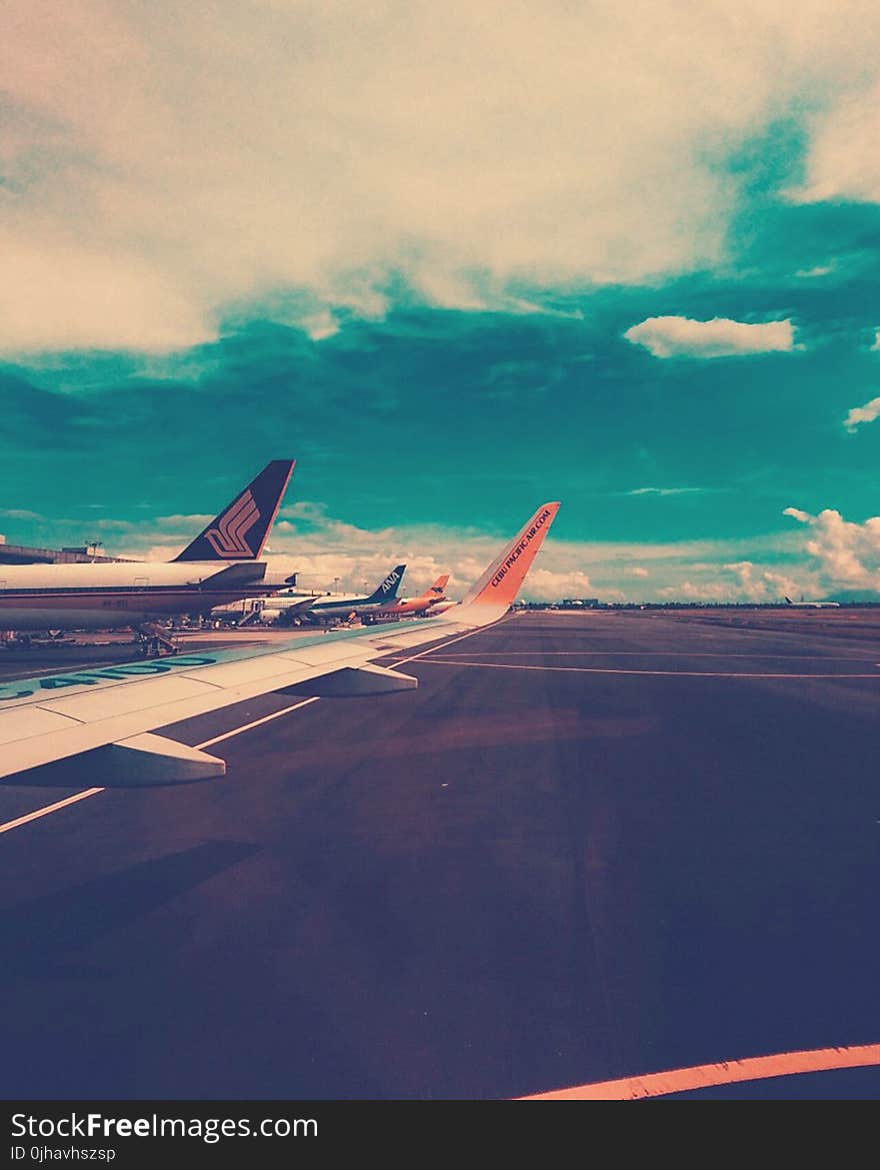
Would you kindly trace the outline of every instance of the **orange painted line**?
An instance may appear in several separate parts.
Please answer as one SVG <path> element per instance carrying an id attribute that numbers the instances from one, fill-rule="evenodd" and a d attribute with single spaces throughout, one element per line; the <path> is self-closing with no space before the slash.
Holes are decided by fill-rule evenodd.
<path id="1" fill-rule="evenodd" d="M 588 1084 L 521 1097 L 516 1100 L 636 1100 L 708 1087 L 790 1075 L 880 1065 L 880 1044 L 810 1050 L 749 1058 Z"/>

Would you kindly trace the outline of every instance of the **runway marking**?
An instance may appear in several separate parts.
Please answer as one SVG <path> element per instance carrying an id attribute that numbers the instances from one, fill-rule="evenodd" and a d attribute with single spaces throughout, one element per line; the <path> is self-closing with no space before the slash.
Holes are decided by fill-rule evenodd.
<path id="1" fill-rule="evenodd" d="M 314 696 L 202 742 L 193 746 L 197 750 L 201 750 L 255 728 L 296 710 L 318 701 L 319 696 Z M 106 790 L 96 787 L 78 793 L 72 796 L 8 822 L 0 826 L 0 833 L 9 831 Z M 442 649 L 454 643 L 481 631 L 476 629 L 445 643 L 434 649 Z M 433 651 L 429 650 L 402 660 L 406 663 Z"/>
<path id="2" fill-rule="evenodd" d="M 227 739 L 236 736 L 256 727 L 271 721 L 296 710 L 318 701 L 321 696 L 314 696 L 255 720 L 239 727 L 198 744 L 192 746 L 197 750 L 201 750 Z"/>
<path id="3" fill-rule="evenodd" d="M 867 679 L 880 680 L 880 673 L 808 673 L 676 671 L 644 670 L 617 668 L 554 666 L 543 666 L 523 664 L 505 664 L 457 659 L 432 658 L 427 664 L 479 667 L 489 669 L 622 675 L 674 677 L 766 679 Z"/>
<path id="4" fill-rule="evenodd" d="M 441 651 L 454 644 L 477 634 L 485 632 L 483 629 L 477 628 L 441 644 L 405 658 L 399 659 L 395 659 L 395 665 L 400 666 L 405 664 L 422 658 L 439 650 Z M 500 620 L 496 625 L 506 624 L 511 618 Z"/>
<path id="5" fill-rule="evenodd" d="M 721 1085 L 798 1074 L 880 1065 L 880 1044 L 793 1052 L 692 1067 L 628 1078 L 593 1083 L 522 1097 L 516 1100 L 633 1100 Z"/>
<path id="6" fill-rule="evenodd" d="M 107 790 L 100 787 L 94 787 L 75 794 L 69 797 L 0 825 L 0 833 L 7 832 Z M 194 746 L 197 751 L 237 735 L 317 701 L 319 697 L 315 696 L 253 721 Z"/>
<path id="7" fill-rule="evenodd" d="M 68 806 L 104 791 L 105 789 L 98 787 L 85 790 L 67 798 L 44 807 L 4 824 L 0 825 L 0 833 L 6 832 Z"/>
<path id="8" fill-rule="evenodd" d="M 863 659 L 822 655 L 805 655 L 730 653 L 723 651 L 711 652 L 667 651 L 546 651 L 483 651 L 483 657 L 520 657 L 533 656 L 552 657 L 563 656 L 586 657 L 606 656 L 611 657 L 654 657 L 669 658 L 674 657 L 691 658 L 695 657 L 722 658 L 766 659 L 804 661 L 870 662 L 870 656 Z M 437 649 L 446 649 L 442 646 Z"/>

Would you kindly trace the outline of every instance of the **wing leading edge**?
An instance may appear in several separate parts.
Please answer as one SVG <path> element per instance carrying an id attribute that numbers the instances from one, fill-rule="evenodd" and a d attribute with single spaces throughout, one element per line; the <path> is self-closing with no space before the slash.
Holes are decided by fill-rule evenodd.
<path id="1" fill-rule="evenodd" d="M 90 782 L 118 786 L 188 782 L 224 774 L 225 762 L 152 733 L 158 728 L 270 692 L 315 695 L 381 694 L 417 686 L 415 677 L 373 665 L 376 658 L 490 624 L 508 612 L 560 506 L 551 502 L 540 507 L 459 604 L 436 617 L 295 640 L 279 646 L 185 655 L 175 658 L 3 683 L 0 687 L 0 778 L 31 784 L 64 784 L 62 762 L 74 759 L 91 767 Z"/>

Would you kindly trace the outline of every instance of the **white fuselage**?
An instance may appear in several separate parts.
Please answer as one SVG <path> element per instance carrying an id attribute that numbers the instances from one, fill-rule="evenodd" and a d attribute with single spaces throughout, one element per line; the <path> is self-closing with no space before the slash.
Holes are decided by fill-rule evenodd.
<path id="1" fill-rule="evenodd" d="M 96 563 L 21 565 L 0 565 L 0 630 L 31 631 L 49 629 L 107 629 L 131 626 L 176 615 L 206 613 L 212 608 L 270 588 L 260 585 L 265 571 L 265 562 L 237 562 L 243 566 L 240 577 L 232 574 L 210 587 L 206 584 L 230 567 L 222 562 L 110 562 Z"/>

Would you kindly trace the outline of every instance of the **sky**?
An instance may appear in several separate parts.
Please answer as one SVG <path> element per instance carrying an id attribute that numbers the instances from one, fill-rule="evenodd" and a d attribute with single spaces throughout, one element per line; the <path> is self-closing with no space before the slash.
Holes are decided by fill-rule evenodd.
<path id="1" fill-rule="evenodd" d="M 273 457 L 298 461 L 270 546 L 272 563 L 310 588 L 362 589 L 405 560 L 404 594 L 450 571 L 449 596 L 458 596 L 541 502 L 563 504 L 522 596 L 536 601 L 591 596 L 611 601 L 777 601 L 786 595 L 880 600 L 880 23 L 874 3 L 763 0 L 650 2 L 342 0 L 213 0 L 197 6 L 127 0 L 6 0 L 0 54 L 0 529 L 10 543 L 54 545 L 101 541 L 108 554 L 171 557 Z"/>

